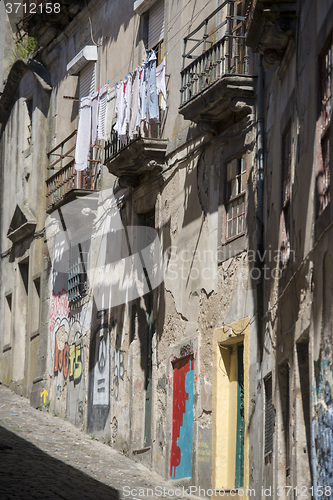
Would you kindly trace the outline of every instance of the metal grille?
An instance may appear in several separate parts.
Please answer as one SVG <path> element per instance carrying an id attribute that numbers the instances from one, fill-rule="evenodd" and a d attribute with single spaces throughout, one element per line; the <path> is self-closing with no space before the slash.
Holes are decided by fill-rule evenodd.
<path id="1" fill-rule="evenodd" d="M 265 456 L 273 451 L 273 438 L 275 419 L 275 412 L 272 399 L 272 378 L 270 375 L 265 381 L 265 443 L 264 452 Z"/>
<path id="2" fill-rule="evenodd" d="M 84 296 L 87 292 L 87 269 L 88 253 L 82 251 L 81 243 L 70 249 L 69 261 L 68 284 L 68 293 L 69 301 L 72 302 L 78 300 Z"/>

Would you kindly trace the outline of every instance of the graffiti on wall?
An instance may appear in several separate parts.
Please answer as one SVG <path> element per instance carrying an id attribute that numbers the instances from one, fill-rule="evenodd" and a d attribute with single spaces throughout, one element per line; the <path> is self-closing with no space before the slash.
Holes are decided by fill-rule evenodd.
<path id="1" fill-rule="evenodd" d="M 81 382 L 83 366 L 83 350 L 80 339 L 81 335 L 81 326 L 79 322 L 75 320 L 71 325 L 67 318 L 63 318 L 59 323 L 55 321 L 54 345 L 54 375 L 57 376 L 62 373 L 65 380 L 74 381 L 74 386 Z"/>
<path id="2" fill-rule="evenodd" d="M 91 338 L 89 365 L 89 381 L 88 404 L 88 413 L 87 428 L 88 432 L 104 430 L 109 415 L 110 407 L 110 328 L 108 322 L 102 320 L 106 319 L 107 310 L 101 310 L 97 312 L 97 318 L 101 323 L 98 325 Z"/>
<path id="3" fill-rule="evenodd" d="M 53 290 L 50 297 L 49 312 L 49 322 L 50 334 L 54 333 L 56 326 L 63 317 L 68 318 L 70 310 L 69 307 L 68 294 L 66 290 L 62 289 L 59 293 L 55 294 Z"/>
<path id="4" fill-rule="evenodd" d="M 109 373 L 110 365 L 110 338 L 108 324 L 102 324 L 96 332 L 95 356 L 93 378 L 93 396 L 92 405 L 102 405 L 109 406 L 110 379 Z"/>
<path id="5" fill-rule="evenodd" d="M 73 382 L 75 386 L 80 383 L 82 377 L 83 367 L 83 347 L 81 343 L 82 329 L 80 322 L 73 317 L 69 317 L 70 310 L 69 307 L 68 295 L 67 290 L 63 289 L 57 294 L 51 293 L 49 311 L 49 321 L 51 353 L 53 361 L 53 373 L 55 377 L 59 377 L 61 373 L 64 380 L 68 380 Z"/>
<path id="6" fill-rule="evenodd" d="M 317 460 L 316 461 L 316 469 L 314 473 L 317 485 L 324 485 L 333 489 L 333 404 L 332 395 L 333 367 L 330 361 L 326 360 L 315 363 L 316 379 L 316 385 L 312 389 L 317 401 L 315 405 L 315 415 L 312 427 L 314 430 L 314 441 Z"/>
<path id="7" fill-rule="evenodd" d="M 81 328 L 79 322 L 74 322 L 71 326 L 67 318 L 63 318 L 55 333 L 54 367 L 54 375 L 57 376 L 61 371 L 65 379 L 69 378 L 69 380 L 74 382 L 74 385 L 78 384 L 81 380 L 82 374 L 82 345 L 76 341 L 69 342 L 70 337 L 80 338 L 81 332 Z M 74 336 L 70 334 L 74 331 Z"/>
<path id="8" fill-rule="evenodd" d="M 118 400 L 119 394 L 119 386 L 120 380 L 124 380 L 125 367 L 124 366 L 124 352 L 123 350 L 119 350 L 115 347 L 114 356 L 114 381 L 113 385 L 114 391 L 114 397 L 117 401 Z"/>
<path id="9" fill-rule="evenodd" d="M 177 479 L 192 476 L 193 422 L 193 407 L 194 385 L 194 360 L 192 355 L 181 359 L 174 361 L 173 366 L 173 405 L 172 428 L 172 438 L 170 462 L 170 478 Z"/>

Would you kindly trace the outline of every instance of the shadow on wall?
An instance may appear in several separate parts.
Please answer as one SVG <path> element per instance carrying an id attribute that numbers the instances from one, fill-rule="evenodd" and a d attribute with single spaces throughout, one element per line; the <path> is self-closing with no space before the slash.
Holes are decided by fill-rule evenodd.
<path id="1" fill-rule="evenodd" d="M 0 473 L 0 498 L 4 499 L 15 498 L 25 499 L 36 498 L 60 498 L 68 500 L 81 500 L 95 498 L 109 500 L 118 500 L 120 496 L 117 490 L 105 485 L 76 469 L 46 454 L 35 446 L 0 426 L 0 450 L 2 457 L 2 465 Z"/>

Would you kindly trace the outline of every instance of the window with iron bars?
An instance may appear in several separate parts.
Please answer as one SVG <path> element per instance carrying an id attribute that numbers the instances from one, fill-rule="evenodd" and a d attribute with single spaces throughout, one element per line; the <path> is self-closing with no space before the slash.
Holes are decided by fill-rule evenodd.
<path id="1" fill-rule="evenodd" d="M 319 116 L 320 114 L 319 123 L 320 142 L 319 161 L 320 163 L 318 167 L 317 176 L 318 216 L 323 212 L 330 202 L 330 138 L 332 107 L 332 97 L 333 45 L 333 40 L 331 35 L 324 48 L 319 58 Z"/>
<path id="2" fill-rule="evenodd" d="M 84 297 L 87 293 L 88 286 L 87 283 L 87 273 L 88 253 L 85 249 L 83 244 L 79 243 L 80 244 L 71 246 L 69 253 L 69 260 L 68 283 L 68 297 L 70 302 L 74 302 Z"/>
<path id="3" fill-rule="evenodd" d="M 244 233 L 245 229 L 245 200 L 246 178 L 246 155 L 245 153 L 240 156 L 227 163 L 226 168 L 227 172 L 227 185 L 226 208 L 227 220 L 226 239 L 228 240 Z"/>

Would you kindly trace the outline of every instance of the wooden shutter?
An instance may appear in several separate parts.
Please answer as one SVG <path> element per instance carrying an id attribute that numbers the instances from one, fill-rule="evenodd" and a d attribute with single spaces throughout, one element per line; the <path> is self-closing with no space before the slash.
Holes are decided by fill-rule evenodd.
<path id="1" fill-rule="evenodd" d="M 95 61 L 90 61 L 81 70 L 79 75 L 80 97 L 85 97 L 89 95 L 95 91 L 96 75 L 96 65 Z"/>
<path id="2" fill-rule="evenodd" d="M 148 50 L 154 48 L 164 37 L 164 0 L 160 0 L 152 6 L 149 12 L 149 17 L 148 38 Z"/>

